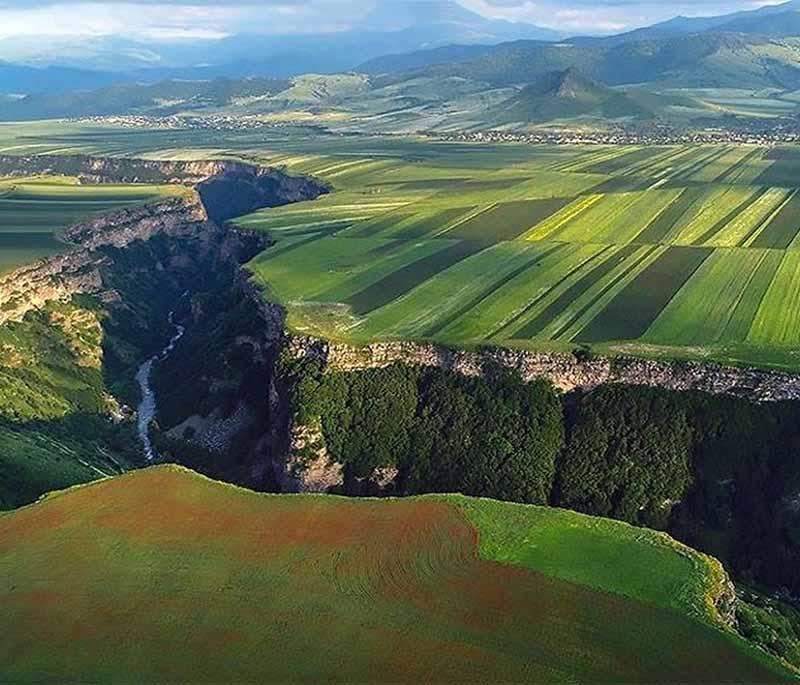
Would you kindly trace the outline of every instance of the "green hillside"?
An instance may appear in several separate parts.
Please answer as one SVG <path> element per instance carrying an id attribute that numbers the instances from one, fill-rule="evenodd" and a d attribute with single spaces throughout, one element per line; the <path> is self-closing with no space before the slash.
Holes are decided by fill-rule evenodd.
<path id="1" fill-rule="evenodd" d="M 213 482 L 175 467 L 158 467 L 53 495 L 38 504 L 0 516 L 0 679 L 16 682 L 55 680 L 134 682 L 394 681 L 675 682 L 781 682 L 788 678 L 779 665 L 726 630 L 713 604 L 722 590 L 719 564 L 660 535 L 571 513 L 454 497 L 384 500 L 265 496 Z"/>
<path id="2" fill-rule="evenodd" d="M 779 33 L 710 32 L 660 35 L 628 40 L 578 40 L 562 43 L 522 40 L 491 46 L 458 46 L 384 57 L 364 65 L 364 72 L 326 75 L 308 74 L 285 80 L 262 78 L 167 81 L 149 85 L 130 84 L 57 95 L 42 94 L 0 102 L 0 121 L 38 120 L 71 116 L 134 115 L 208 117 L 248 117 L 248 123 L 307 123 L 353 133 L 479 130 L 522 123 L 562 121 L 592 115 L 600 125 L 619 119 L 656 119 L 682 126 L 705 128 L 710 118 L 724 125 L 779 115 L 787 118 L 798 111 L 798 104 L 782 97 L 800 88 L 800 37 Z M 541 84 L 560 72 L 578 72 L 594 83 L 589 101 L 568 103 L 541 92 Z M 698 90 L 738 89 L 763 98 L 765 90 L 773 106 L 745 112 L 716 100 L 706 101 Z M 507 108 L 513 116 L 502 116 Z M 600 94 L 602 88 L 616 88 Z"/>
<path id="3" fill-rule="evenodd" d="M 766 35 L 748 35 L 732 32 L 707 32 L 705 33 L 647 39 L 620 43 L 597 41 L 554 43 L 519 41 L 502 44 L 488 51 L 462 55 L 460 59 L 442 63 L 436 51 L 429 53 L 431 64 L 409 68 L 411 64 L 419 65 L 425 61 L 422 57 L 398 56 L 395 63 L 387 58 L 380 63 L 393 80 L 402 80 L 412 75 L 459 76 L 495 85 L 511 85 L 532 82 L 550 72 L 574 68 L 589 77 L 608 85 L 640 84 L 645 83 L 689 87 L 733 87 L 757 89 L 766 87 L 797 88 L 800 84 L 800 70 L 797 66 L 797 57 L 800 46 L 796 37 L 770 37 Z"/>
<path id="4" fill-rule="evenodd" d="M 488 115 L 497 124 L 524 123 L 538 123 L 556 120 L 565 120 L 581 117 L 592 117 L 609 120 L 653 118 L 657 113 L 656 100 L 651 108 L 646 107 L 624 92 L 614 90 L 585 78 L 575 68 L 551 73 L 524 87 L 516 94 L 502 103 Z"/>

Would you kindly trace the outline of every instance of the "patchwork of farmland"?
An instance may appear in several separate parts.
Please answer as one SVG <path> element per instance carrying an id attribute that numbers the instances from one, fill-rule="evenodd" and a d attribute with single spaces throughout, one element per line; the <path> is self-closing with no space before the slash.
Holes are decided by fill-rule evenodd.
<path id="1" fill-rule="evenodd" d="M 363 500 L 328 497 L 266 496 L 214 482 L 178 468 L 166 466 L 132 473 L 54 495 L 30 507 L 0 515 L 0 678 L 5 682 L 365 682 L 387 673 L 396 682 L 789 682 L 780 665 L 726 628 L 713 602 L 722 587 L 720 564 L 657 533 L 565 511 L 457 497 Z"/>
<path id="2" fill-rule="evenodd" d="M 269 295 L 287 306 L 290 326 L 298 331 L 356 343 L 382 339 L 431 340 L 454 345 L 492 344 L 535 349 L 569 349 L 586 344 L 600 351 L 703 358 L 795 368 L 800 364 L 800 150 L 731 145 L 623 147 L 503 147 L 408 143 L 404 152 L 377 148 L 271 153 L 268 162 L 327 180 L 337 191 L 317 201 L 254 214 L 239 220 L 239 225 L 266 231 L 276 243 L 250 265 Z"/>
<path id="3" fill-rule="evenodd" d="M 0 179 L 0 275 L 20 266 L 65 250 L 65 245 L 56 238 L 56 234 L 64 228 L 93 216 L 117 209 L 140 204 L 163 194 L 181 192 L 178 188 L 159 186 L 133 185 L 110 185 L 94 186 L 78 185 L 74 179 L 48 177 L 18 179 Z"/>
<path id="4" fill-rule="evenodd" d="M 335 137 L 268 128 L 249 131 L 135 130 L 96 125 L 50 122 L 0 126 L 0 150 L 6 154 L 71 153 L 175 159 L 246 157 L 325 179 L 336 191 L 316 201 L 265 211 L 240 219 L 240 225 L 266 231 L 277 243 L 250 265 L 269 295 L 287 306 L 290 326 L 299 331 L 357 343 L 380 339 L 430 340 L 461 346 L 492 344 L 533 349 L 567 349 L 588 345 L 600 352 L 695 358 L 800 369 L 799 282 L 795 276 L 800 244 L 800 153 L 795 147 L 762 148 L 744 145 L 629 146 L 541 146 L 446 143 L 410 138 Z"/>

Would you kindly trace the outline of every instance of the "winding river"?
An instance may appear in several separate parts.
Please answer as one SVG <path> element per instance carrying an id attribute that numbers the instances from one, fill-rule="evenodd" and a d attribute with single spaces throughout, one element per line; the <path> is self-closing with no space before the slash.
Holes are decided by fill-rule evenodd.
<path id="1" fill-rule="evenodd" d="M 136 379 L 140 387 L 142 399 L 138 407 L 137 431 L 144 450 L 145 456 L 148 462 L 154 462 L 159 459 L 159 455 L 153 446 L 150 434 L 150 426 L 156 415 L 157 406 L 155 393 L 151 385 L 152 372 L 154 365 L 168 357 L 173 351 L 178 342 L 185 333 L 185 327 L 174 322 L 174 312 L 170 312 L 169 321 L 175 331 L 166 347 L 159 353 L 150 358 L 140 366 L 136 375 Z"/>

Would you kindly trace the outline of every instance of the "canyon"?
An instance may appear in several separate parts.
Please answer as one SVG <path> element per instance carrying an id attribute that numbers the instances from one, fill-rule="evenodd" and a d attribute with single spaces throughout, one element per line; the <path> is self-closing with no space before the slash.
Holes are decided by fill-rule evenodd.
<path id="1" fill-rule="evenodd" d="M 632 386 L 744 400 L 780 412 L 787 401 L 800 398 L 800 377 L 778 371 L 705 363 L 594 355 L 583 350 L 555 354 L 508 348 L 455 349 L 427 342 L 377 342 L 360 347 L 298 335 L 287 329 L 284 307 L 268 299 L 245 265 L 270 245 L 263 234 L 231 227 L 226 220 L 246 211 L 316 198 L 330 190 L 313 180 L 241 163 L 166 163 L 113 160 L 106 176 L 100 163 L 89 158 L 57 169 L 86 173 L 93 181 L 144 178 L 187 184 L 187 195 L 108 214 L 64 230 L 65 253 L 23 268 L 0 280 L 0 326 L 18 326 L 59 303 L 77 310 L 68 315 L 78 322 L 85 307 L 100 330 L 99 343 L 88 344 L 74 363 L 89 359 L 103 370 L 106 420 L 131 425 L 131 439 L 146 433 L 139 465 L 146 465 L 150 458 L 182 464 L 212 477 L 265 492 L 311 492 L 374 496 L 406 494 L 403 464 L 380 465 L 367 473 L 353 473 L 328 439 L 323 415 L 300 415 L 297 404 L 297 384 L 305 381 L 291 370 L 305 364 L 324 376 L 367 374 L 392 368 L 434 370 L 453 377 L 489 380 L 488 392 L 507 393 L 502 378 L 509 373 L 531 385 L 540 380 L 558 392 L 558 411 L 567 416 L 581 401 L 612 386 Z M 735 506 L 734 490 L 713 481 L 714 501 L 722 509 Z M 1 365 L 20 364 L 21 355 L 5 347 Z M 788 478 L 785 487 L 775 489 L 776 503 L 795 493 Z M 680 494 L 666 502 L 666 514 L 683 499 Z M 691 531 L 671 530 L 678 537 L 692 543 Z M 56 171 L 52 164 L 41 163 L 42 173 Z M 776 587 L 785 580 L 767 578 Z M 775 513 L 778 523 L 789 514 Z"/>
<path id="2" fill-rule="evenodd" d="M 207 461 L 230 461 L 219 475 L 262 489 L 329 491 L 343 486 L 342 465 L 329 462 L 318 425 L 295 425 L 287 399 L 288 388 L 275 363 L 281 357 L 316 360 L 328 372 L 357 372 L 399 364 L 443 370 L 470 377 L 489 377 L 499 369 L 512 370 L 525 381 L 546 380 L 561 392 L 588 391 L 610 383 L 735 396 L 758 402 L 776 402 L 800 398 L 800 376 L 783 372 L 699 362 L 643 359 L 631 356 L 605 357 L 575 353 L 546 353 L 504 348 L 460 350 L 423 342 L 378 342 L 361 347 L 295 335 L 286 330 L 284 309 L 266 300 L 242 265 L 268 246 L 262 235 L 228 226 L 225 221 L 253 210 L 316 198 L 330 190 L 324 183 L 237 161 L 175 162 L 69 156 L 19 157 L 0 156 L 0 174 L 68 174 L 90 183 L 136 182 L 179 183 L 191 188 L 186 196 L 114 212 L 68 228 L 61 237 L 67 247 L 64 254 L 22 268 L 0 280 L 0 324 L 19 320 L 50 302 L 68 302 L 77 296 L 94 296 L 109 309 L 111 321 L 125 317 L 127 335 L 141 339 L 128 364 L 134 370 L 166 345 L 171 334 L 166 319 L 173 311 L 188 332 L 178 350 L 157 371 L 154 385 L 171 411 L 159 413 L 161 440 L 202 450 Z M 207 348 L 212 337 L 217 358 L 195 366 L 197 373 L 192 379 L 193 397 L 181 394 L 157 376 L 178 379 L 189 355 Z M 239 307 L 248 312 L 232 331 L 219 332 L 219 322 Z M 380 472 L 371 479 L 382 491 L 396 474 Z M 237 357 L 242 368 L 232 375 L 228 356 Z M 231 381 L 250 384 L 247 393 Z"/>

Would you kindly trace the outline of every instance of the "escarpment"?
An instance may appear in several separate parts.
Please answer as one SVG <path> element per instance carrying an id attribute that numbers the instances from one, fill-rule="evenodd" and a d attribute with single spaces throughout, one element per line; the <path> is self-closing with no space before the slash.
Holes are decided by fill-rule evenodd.
<path id="1" fill-rule="evenodd" d="M 197 242 L 203 252 L 215 251 L 223 258 L 239 263 L 247 259 L 232 246 L 244 240 L 264 245 L 262 238 L 244 231 L 229 231 L 223 224 L 228 218 L 257 209 L 315 198 L 328 190 L 310 179 L 289 176 L 277 170 L 229 161 L 189 162 L 170 162 L 73 156 L 13 157 L 0 155 L 0 175 L 18 175 L 35 173 L 72 175 L 93 182 L 137 182 L 182 183 L 196 188 L 185 197 L 173 198 L 135 208 L 121 210 L 69 227 L 60 236 L 66 242 L 65 253 L 19 269 L 0 279 L 0 323 L 18 319 L 49 301 L 67 301 L 75 295 L 96 295 L 108 303 L 122 298 L 110 285 L 115 261 L 110 252 L 155 239 Z M 191 259 L 177 250 L 169 267 L 187 268 Z"/>
<path id="2" fill-rule="evenodd" d="M 112 158 L 77 155 L 58 155 L 26 156 L 0 155 L 0 176 L 29 176 L 34 174 L 76 177 L 80 182 L 96 184 L 123 183 L 181 184 L 195 189 L 210 219 L 220 222 L 260 209 L 315 198 L 329 190 L 327 186 L 311 178 L 288 175 L 277 169 L 233 160 L 169 161 L 128 158 Z"/>
<path id="3" fill-rule="evenodd" d="M 67 302 L 77 295 L 93 295 L 108 303 L 120 301 L 122 296 L 112 284 L 117 278 L 114 251 L 128 247 L 137 241 L 143 244 L 157 236 L 175 240 L 200 239 L 207 243 L 221 237 L 220 229 L 210 222 L 201 203 L 196 199 L 175 199 L 134 209 L 122 210 L 70 228 L 64 233 L 64 238 L 69 241 L 65 253 L 19 269 L 0 279 L 0 323 L 21 320 L 27 312 L 40 308 L 50 301 Z"/>
<path id="4" fill-rule="evenodd" d="M 85 155 L 0 155 L 0 176 L 53 175 L 75 177 L 86 183 L 143 183 L 196 185 L 206 180 L 226 174 L 269 173 L 260 167 L 242 162 L 226 160 L 169 161 L 118 157 L 96 157 Z"/>
<path id="5" fill-rule="evenodd" d="M 484 376 L 498 369 L 508 369 L 517 373 L 527 382 L 544 379 L 561 391 L 590 390 L 603 385 L 614 384 L 654 387 L 678 391 L 694 391 L 745 398 L 760 402 L 773 402 L 800 399 L 800 375 L 745 367 L 726 366 L 708 362 L 653 360 L 627 356 L 612 357 L 594 356 L 583 358 L 578 354 L 560 353 L 544 353 L 506 348 L 486 348 L 476 351 L 454 349 L 431 343 L 397 342 L 378 342 L 361 347 L 297 336 L 290 341 L 289 350 L 292 355 L 300 358 L 308 356 L 318 359 L 331 371 L 359 371 L 390 366 L 398 363 L 424 367 L 433 367 L 468 376 Z"/>

